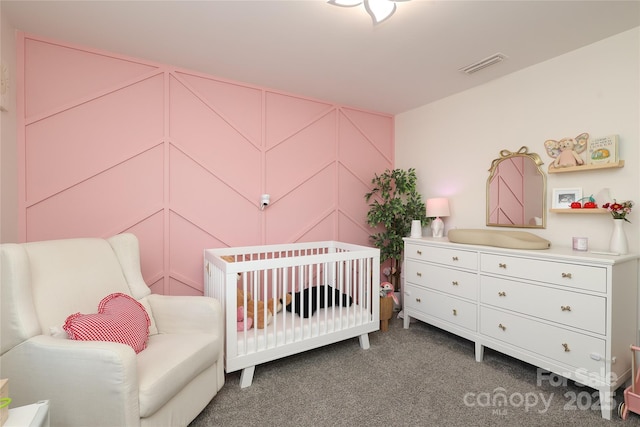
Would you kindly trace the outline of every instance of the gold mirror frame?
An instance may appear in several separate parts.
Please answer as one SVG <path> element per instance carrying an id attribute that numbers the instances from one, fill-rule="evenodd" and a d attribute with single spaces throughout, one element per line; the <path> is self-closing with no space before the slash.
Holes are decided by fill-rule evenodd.
<path id="1" fill-rule="evenodd" d="M 516 152 L 512 152 L 507 149 L 500 151 L 500 158 L 493 160 L 489 169 L 490 174 L 487 180 L 486 189 L 486 226 L 521 228 L 546 228 L 546 176 L 541 167 L 543 163 L 539 155 L 528 151 L 528 147 L 523 146 Z M 500 164 L 506 161 L 510 162 L 522 158 L 522 174 L 521 183 L 517 183 L 523 186 L 522 194 L 524 199 L 522 203 L 522 223 L 509 222 L 505 223 L 500 223 L 500 219 L 492 221 L 491 217 L 499 214 L 495 211 L 500 209 L 499 200 L 492 204 L 492 200 L 498 198 L 497 194 L 492 197 L 491 190 L 495 188 L 500 182 L 493 183 L 494 178 L 498 178 L 502 179 L 504 174 L 500 174 Z M 530 179 L 528 183 L 526 177 L 528 176 L 527 171 L 533 176 L 541 180 L 540 185 Z M 527 212 L 527 201 L 534 198 L 532 206 L 529 202 L 529 212 Z M 529 213 L 535 211 L 538 215 Z M 539 222 L 534 219 L 539 217 Z M 526 221 L 529 216 L 530 220 Z"/>

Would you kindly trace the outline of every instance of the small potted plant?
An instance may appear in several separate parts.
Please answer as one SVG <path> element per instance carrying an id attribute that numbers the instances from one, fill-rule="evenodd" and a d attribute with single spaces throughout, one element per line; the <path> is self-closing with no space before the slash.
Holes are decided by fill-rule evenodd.
<path id="1" fill-rule="evenodd" d="M 390 266 L 385 268 L 383 272 L 394 287 L 394 291 L 399 291 L 404 244 L 403 238 L 410 234 L 412 220 L 420 220 L 423 227 L 431 221 L 426 216 L 426 211 L 422 196 L 417 190 L 417 177 L 414 167 L 407 170 L 400 169 L 386 170 L 381 175 L 376 174 L 371 182 L 373 188 L 365 196 L 366 201 L 370 203 L 367 215 L 367 223 L 378 231 L 369 236 L 375 246 L 380 249 L 381 264 L 390 259 Z"/>

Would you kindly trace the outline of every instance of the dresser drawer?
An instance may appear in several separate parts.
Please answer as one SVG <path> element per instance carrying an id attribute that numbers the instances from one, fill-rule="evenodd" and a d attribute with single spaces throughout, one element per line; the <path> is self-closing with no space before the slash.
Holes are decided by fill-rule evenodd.
<path id="1" fill-rule="evenodd" d="M 477 252 L 456 249 L 452 249 L 408 243 L 405 246 L 405 255 L 407 258 L 432 262 L 460 268 L 471 269 L 476 270 L 478 265 L 478 259 Z"/>
<path id="2" fill-rule="evenodd" d="M 548 283 L 580 289 L 601 292 L 607 292 L 607 273 L 605 267 L 589 266 L 542 260 L 530 259 L 493 254 L 480 254 L 480 268 L 482 273 L 490 273 Z"/>
<path id="3" fill-rule="evenodd" d="M 600 374 L 605 365 L 605 340 L 592 337 L 562 328 L 541 323 L 537 321 L 486 307 L 480 307 L 480 330 L 482 334 L 542 356 L 547 357 L 579 369 Z M 591 354 L 601 355 L 601 360 L 597 361 L 591 358 Z"/>
<path id="4" fill-rule="evenodd" d="M 606 329 L 606 298 L 602 297 L 530 284 L 488 276 L 480 276 L 480 299 L 483 304 L 487 304 L 548 320 L 561 324 L 605 335 Z"/>
<path id="5" fill-rule="evenodd" d="M 405 280 L 425 287 L 461 297 L 471 299 L 475 301 L 477 298 L 477 287 L 478 277 L 476 273 L 415 261 L 409 260 L 405 266 Z"/>
<path id="6" fill-rule="evenodd" d="M 477 305 L 460 299 L 408 284 L 410 285 L 405 285 L 404 296 L 404 304 L 408 310 L 414 310 L 427 315 L 441 319 L 473 331 L 477 331 Z"/>

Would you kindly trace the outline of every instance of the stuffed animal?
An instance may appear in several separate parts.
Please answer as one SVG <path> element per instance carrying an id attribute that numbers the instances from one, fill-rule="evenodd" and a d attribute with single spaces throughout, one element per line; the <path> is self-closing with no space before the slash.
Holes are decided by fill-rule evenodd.
<path id="1" fill-rule="evenodd" d="M 330 286 L 326 286 L 326 291 L 324 284 L 317 287 L 307 288 L 300 292 L 293 294 L 290 293 L 286 295 L 286 302 L 285 307 L 288 312 L 294 312 L 302 317 L 307 318 L 313 315 L 317 308 L 324 308 L 333 306 L 333 305 L 345 307 L 352 305 L 353 301 L 352 297 L 340 292 L 338 289 L 334 289 Z M 311 309 L 308 308 L 311 300 Z M 325 300 L 325 291 L 327 297 Z"/>
<path id="2" fill-rule="evenodd" d="M 260 330 L 271 323 L 274 314 L 282 310 L 282 304 L 273 299 L 269 300 L 265 309 L 265 304 L 261 301 L 254 302 L 250 294 L 247 294 L 247 309 L 244 308 L 244 293 L 241 288 L 242 277 L 241 273 L 237 273 L 237 278 L 240 288 L 237 289 L 237 331 L 244 330 L 244 322 L 247 322 L 247 331 L 254 325 Z M 227 262 L 232 263 L 236 261 L 235 256 L 229 255 L 225 255 L 220 257 Z M 266 309 L 266 324 L 265 321 L 265 311 Z"/>
<path id="3" fill-rule="evenodd" d="M 583 133 L 574 138 L 564 138 L 559 141 L 551 140 L 547 140 L 544 145 L 548 155 L 555 159 L 550 166 L 556 168 L 575 166 L 584 164 L 584 160 L 581 158 L 580 153 L 584 152 L 587 146 L 589 136 L 588 133 Z"/>
<path id="4" fill-rule="evenodd" d="M 253 327 L 253 318 L 249 317 L 248 316 L 245 320 L 245 312 L 244 307 L 241 306 L 237 307 L 237 331 L 243 331 L 245 328 L 245 323 L 246 325 L 246 329 L 249 330 Z"/>
<path id="5" fill-rule="evenodd" d="M 292 295 L 291 293 L 287 293 L 284 299 L 280 298 L 278 301 L 278 305 L 279 309 L 278 312 L 282 310 L 283 304 L 290 313 L 291 309 L 290 311 L 290 306 L 292 299 Z"/>
<path id="6" fill-rule="evenodd" d="M 253 320 L 253 324 L 259 329 L 263 329 L 267 325 L 271 323 L 273 317 L 270 311 L 267 310 L 265 319 L 265 304 L 261 301 L 254 301 L 249 293 L 247 294 L 246 301 L 246 315 L 243 317 Z M 242 290 L 238 288 L 237 295 L 237 306 L 243 308 L 243 315 L 244 313 L 244 303 L 245 297 Z"/>
<path id="7" fill-rule="evenodd" d="M 240 318 L 240 310 L 242 311 L 243 319 L 252 320 L 252 322 L 258 329 L 262 329 L 271 323 L 274 315 L 282 310 L 282 304 L 272 299 L 268 300 L 266 305 L 261 301 L 254 301 L 249 293 L 247 296 L 247 301 L 246 316 L 244 316 L 245 311 L 244 308 L 244 293 L 241 289 L 237 289 L 237 307 L 239 308 L 238 319 Z M 265 321 L 265 310 L 266 312 L 266 324 Z"/>
<path id="8" fill-rule="evenodd" d="M 397 298 L 394 293 L 394 288 L 392 284 L 388 282 L 384 282 L 382 283 L 381 284 L 380 297 L 391 297 L 397 305 L 399 302 Z"/>

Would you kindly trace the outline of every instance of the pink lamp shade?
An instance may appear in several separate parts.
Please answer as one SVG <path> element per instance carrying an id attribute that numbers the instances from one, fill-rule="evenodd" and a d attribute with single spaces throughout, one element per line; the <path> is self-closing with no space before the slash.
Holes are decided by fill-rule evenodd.
<path id="1" fill-rule="evenodd" d="M 431 224 L 432 233 L 433 237 L 443 237 L 444 233 L 444 223 L 440 217 L 446 217 L 450 215 L 448 198 L 433 198 L 431 199 L 427 199 L 426 204 L 426 216 L 434 219 Z"/>
<path id="2" fill-rule="evenodd" d="M 447 198 L 432 198 L 426 200 L 426 217 L 445 217 L 450 216 L 449 203 Z"/>

